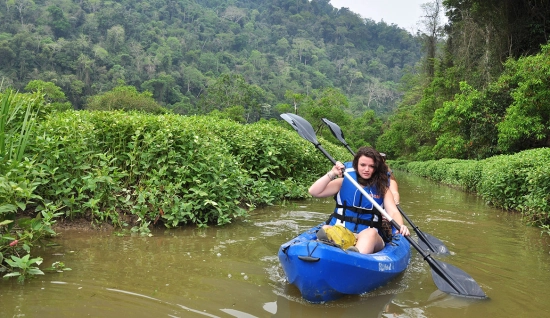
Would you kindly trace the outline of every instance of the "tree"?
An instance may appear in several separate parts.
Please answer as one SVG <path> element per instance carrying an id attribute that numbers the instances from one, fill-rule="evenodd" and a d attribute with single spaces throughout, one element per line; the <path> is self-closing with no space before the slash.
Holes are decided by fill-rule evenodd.
<path id="1" fill-rule="evenodd" d="M 171 104 L 175 103 L 181 100 L 183 96 L 180 91 L 180 87 L 177 85 L 173 76 L 162 73 L 156 77 L 150 80 L 144 82 L 141 86 L 142 89 L 152 92 L 155 99 L 158 103 L 162 103 Z"/>
<path id="2" fill-rule="evenodd" d="M 19 12 L 20 20 L 22 27 L 24 24 L 23 17 L 24 13 L 23 13 L 27 8 L 35 5 L 34 1 L 32 0 L 14 0 L 16 8 L 17 8 Z"/>
<path id="3" fill-rule="evenodd" d="M 238 22 L 245 17 L 246 17 L 246 11 L 243 9 L 233 6 L 228 6 L 222 15 L 222 17 L 236 23 Z"/>
<path id="4" fill-rule="evenodd" d="M 289 41 L 285 38 L 283 37 L 276 42 L 276 46 L 279 53 L 283 55 L 285 55 L 290 47 L 290 45 Z"/>
<path id="5" fill-rule="evenodd" d="M 296 93 L 289 90 L 287 90 L 285 94 L 285 98 L 291 100 L 294 109 L 294 113 L 297 114 L 298 114 L 298 104 L 306 98 L 306 96 L 302 94 Z"/>
<path id="6" fill-rule="evenodd" d="M 550 147 L 550 95 L 548 89 L 550 85 L 550 45 L 543 45 L 541 53 L 534 56 L 520 58 L 516 61 L 512 60 L 506 61 L 505 70 L 498 84 L 505 82 L 517 85 L 517 88 L 511 91 L 512 103 L 507 109 L 503 120 L 498 125 L 498 144 L 505 151 L 509 153 L 537 147 Z"/>
<path id="7" fill-rule="evenodd" d="M 321 119 L 326 118 L 337 123 L 345 122 L 347 118 L 345 110 L 348 106 L 348 102 L 346 97 L 340 90 L 333 88 L 326 88 L 319 92 L 319 96 L 317 98 L 309 99 L 302 108 L 301 115 L 315 126 L 317 126 L 316 130 L 320 131 L 325 127 Z"/>
<path id="8" fill-rule="evenodd" d="M 123 26 L 119 25 L 115 25 L 107 30 L 107 34 L 106 41 L 111 52 L 117 52 L 122 45 L 124 44 L 125 40 L 125 31 Z"/>
<path id="9" fill-rule="evenodd" d="M 424 14 L 421 22 L 423 26 L 422 38 L 424 43 L 424 47 L 426 51 L 425 64 L 426 62 L 426 73 L 431 79 L 435 74 L 435 62 L 437 51 L 437 46 L 443 30 L 442 28 L 441 21 L 442 9 L 441 0 L 433 0 L 433 2 L 426 3 L 421 5 Z"/>
<path id="10" fill-rule="evenodd" d="M 202 95 L 199 102 L 201 113 L 206 114 L 214 110 L 218 110 L 222 111 L 229 107 L 238 106 L 243 106 L 246 111 L 247 122 L 254 122 L 259 120 L 261 105 L 266 98 L 265 93 L 262 89 L 257 86 L 248 84 L 241 75 L 227 74 L 222 74 L 211 84 L 206 88 L 206 94 Z"/>
<path id="11" fill-rule="evenodd" d="M 49 24 L 56 37 L 66 37 L 70 34 L 71 26 L 68 20 L 65 16 L 63 11 L 58 5 L 53 5 L 48 7 L 47 11 L 49 12 L 51 19 Z"/>
<path id="12" fill-rule="evenodd" d="M 418 133 L 423 129 L 424 122 L 419 121 L 414 113 L 412 106 L 401 105 L 395 114 L 391 116 L 387 123 L 381 136 L 377 139 L 376 144 L 377 150 L 385 153 L 392 158 L 399 158 L 416 160 L 418 157 L 417 153 L 421 152 L 423 145 L 422 135 Z"/>
<path id="13" fill-rule="evenodd" d="M 16 54 L 9 45 L 8 41 L 0 41 L 0 68 L 10 69 L 9 68 L 9 67 L 11 63 L 16 56 Z"/>
<path id="14" fill-rule="evenodd" d="M 198 69 L 193 66 L 182 66 L 182 70 L 180 71 L 184 74 L 182 76 L 185 82 L 185 88 L 187 93 L 191 93 L 194 92 L 195 96 L 198 98 L 204 89 L 206 85 L 206 77 Z"/>
<path id="15" fill-rule="evenodd" d="M 364 111 L 362 116 L 350 118 L 350 120 L 346 121 L 346 140 L 352 148 L 357 149 L 362 146 L 366 146 L 377 147 L 376 141 L 382 133 L 382 120 L 376 116 L 373 110 Z"/>
<path id="16" fill-rule="evenodd" d="M 358 69 L 350 69 L 348 72 L 349 83 L 348 90 L 349 91 L 351 91 L 351 88 L 354 80 L 363 78 L 363 76 L 362 72 L 357 70 Z"/>
<path id="17" fill-rule="evenodd" d="M 61 88 L 56 85 L 52 82 L 45 82 L 41 80 L 34 80 L 29 82 L 25 88 L 26 91 L 33 92 L 42 92 L 44 95 L 44 100 L 52 105 L 52 108 L 58 111 L 63 111 L 67 110 L 72 109 L 72 105 L 68 100 Z"/>
<path id="18" fill-rule="evenodd" d="M 233 106 L 225 109 L 221 113 L 224 117 L 243 124 L 247 122 L 245 116 L 246 112 L 243 106 Z"/>
<path id="19" fill-rule="evenodd" d="M 311 52 L 315 47 L 314 43 L 308 39 L 302 38 L 295 38 L 293 41 L 292 48 L 295 53 L 298 57 L 299 58 L 299 62 L 302 63 L 307 64 L 308 60 L 308 58 L 311 54 Z"/>

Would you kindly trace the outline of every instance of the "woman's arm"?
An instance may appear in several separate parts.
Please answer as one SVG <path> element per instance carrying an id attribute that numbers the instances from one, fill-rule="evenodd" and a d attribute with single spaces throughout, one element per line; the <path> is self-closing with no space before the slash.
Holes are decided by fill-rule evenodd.
<path id="1" fill-rule="evenodd" d="M 395 204 L 398 205 L 399 205 L 400 201 L 400 198 L 398 189 L 398 185 L 395 179 L 391 177 L 390 182 L 390 187 L 389 187 L 394 199 Z"/>
<path id="2" fill-rule="evenodd" d="M 411 235 L 408 229 L 403 223 L 403 219 L 395 203 L 395 201 L 391 191 L 388 189 L 384 197 L 384 207 L 386 211 L 396 222 L 400 227 L 400 233 L 405 236 Z"/>
<path id="3" fill-rule="evenodd" d="M 326 174 L 321 177 L 309 188 L 309 192 L 311 196 L 318 197 L 327 197 L 335 195 L 340 190 L 342 183 L 343 179 L 339 178 L 342 174 L 342 169 L 345 168 L 343 164 L 339 162 L 336 162 L 332 169 Z"/>

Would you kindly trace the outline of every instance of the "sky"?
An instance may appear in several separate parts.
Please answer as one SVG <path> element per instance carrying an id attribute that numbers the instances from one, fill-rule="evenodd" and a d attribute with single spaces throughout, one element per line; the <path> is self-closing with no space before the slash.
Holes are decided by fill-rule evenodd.
<path id="1" fill-rule="evenodd" d="M 347 7 L 351 11 L 360 15 L 365 18 L 369 18 L 379 23 L 382 20 L 388 24 L 395 24 L 402 28 L 403 28 L 410 32 L 417 29 L 417 22 L 421 20 L 422 11 L 421 6 L 423 4 L 432 1 L 430 0 L 330 0 L 331 5 L 336 8 Z"/>

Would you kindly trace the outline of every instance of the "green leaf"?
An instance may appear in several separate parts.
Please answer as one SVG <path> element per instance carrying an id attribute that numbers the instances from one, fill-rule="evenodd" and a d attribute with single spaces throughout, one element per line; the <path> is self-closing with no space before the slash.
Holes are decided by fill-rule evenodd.
<path id="1" fill-rule="evenodd" d="M 22 275 L 18 272 L 11 272 L 13 273 L 9 273 L 3 276 L 4 278 L 15 277 Z"/>
<path id="2" fill-rule="evenodd" d="M 5 220 L 1 222 L 0 221 L 0 226 L 3 226 L 11 223 L 15 221 L 11 220 Z M 0 212 L 1 214 L 1 210 Z"/>
<path id="3" fill-rule="evenodd" d="M 0 214 L 16 211 L 17 210 L 17 206 L 12 204 L 4 204 L 0 206 Z"/>
<path id="4" fill-rule="evenodd" d="M 33 275 L 44 275 L 44 274 L 40 269 L 36 268 L 30 268 L 27 272 L 28 274 Z"/>

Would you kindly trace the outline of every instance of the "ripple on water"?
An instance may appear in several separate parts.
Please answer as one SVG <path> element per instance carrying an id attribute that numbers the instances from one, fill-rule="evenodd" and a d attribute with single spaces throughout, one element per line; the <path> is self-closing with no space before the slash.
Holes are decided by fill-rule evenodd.
<path id="1" fill-rule="evenodd" d="M 83 281 L 79 283 L 73 283 L 62 281 L 40 282 L 34 282 L 34 288 L 19 289 L 26 297 L 33 298 L 33 302 L 21 302 L 13 308 L 10 316 L 47 317 L 83 317 L 87 316 L 100 317 L 210 317 L 219 317 L 205 310 L 194 308 L 192 304 L 169 302 L 153 296 L 116 288 L 110 288 L 95 284 L 91 281 Z M 4 312 L 5 308 L 0 309 L 0 313 Z"/>

